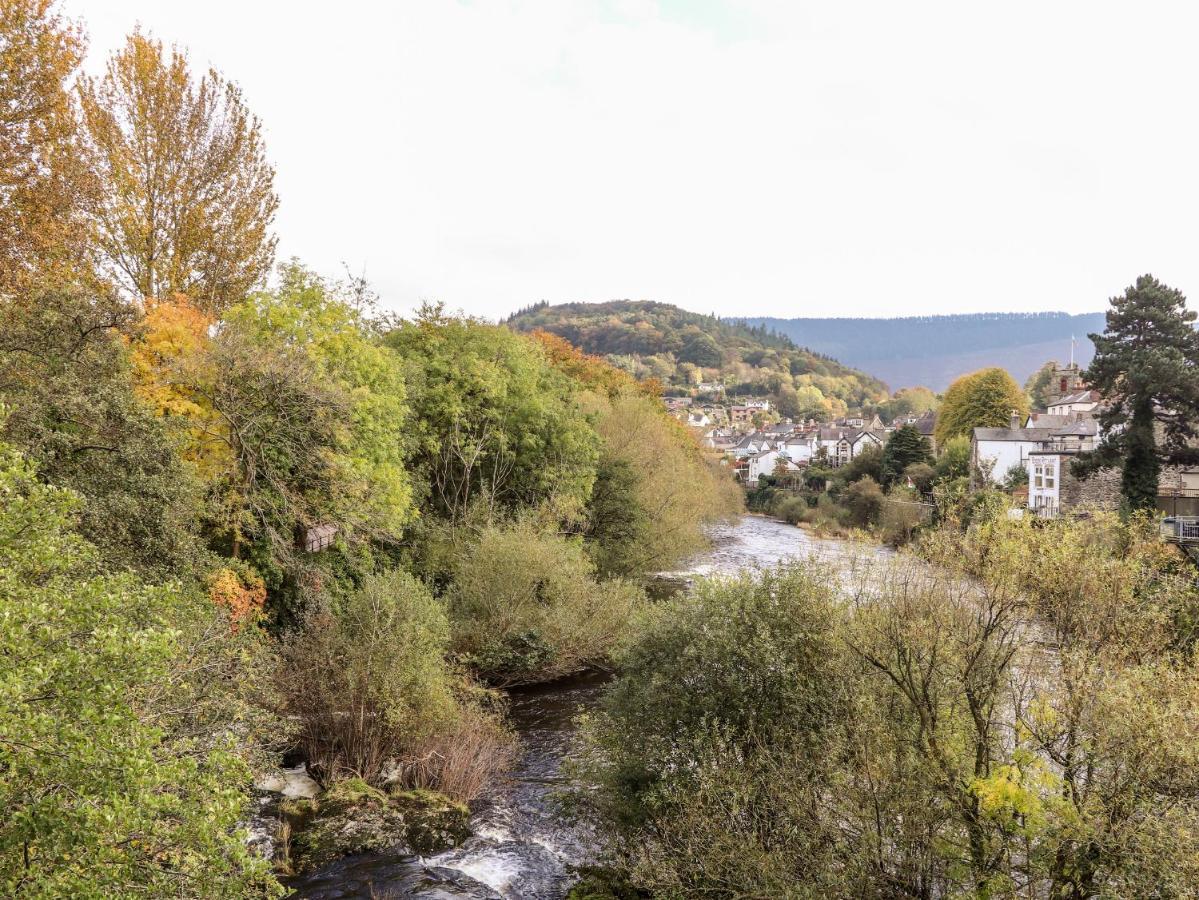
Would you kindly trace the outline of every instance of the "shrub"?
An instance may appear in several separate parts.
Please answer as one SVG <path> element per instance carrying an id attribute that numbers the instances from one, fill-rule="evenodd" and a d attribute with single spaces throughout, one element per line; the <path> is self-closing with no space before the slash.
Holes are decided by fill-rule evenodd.
<path id="1" fill-rule="evenodd" d="M 644 597 L 642 591 L 630 582 L 615 579 L 599 582 L 582 544 L 527 519 L 512 524 L 487 526 L 462 557 L 448 593 L 453 620 L 454 646 L 484 679 L 499 686 L 548 680 L 575 672 L 606 658 L 626 630 L 630 619 Z"/>
<path id="2" fill-rule="evenodd" d="M 587 776 L 600 786 L 589 807 L 615 831 L 617 844 L 638 879 L 655 896 L 722 896 L 717 884 L 734 885 L 746 896 L 785 896 L 797 870 L 780 871 L 809 855 L 818 856 L 817 797 L 812 791 L 812 771 L 830 758 L 843 703 L 842 654 L 835 636 L 842 613 L 835 574 L 817 565 L 794 566 L 723 581 L 700 581 L 694 594 L 650 609 L 634 642 L 619 659 L 622 673 L 585 727 Z M 764 749 L 781 742 L 797 750 L 797 764 L 784 772 L 765 759 Z M 785 793 L 788 803 L 773 802 Z M 773 860 L 764 850 L 778 850 Z"/>
<path id="3" fill-rule="evenodd" d="M 854 482 L 847 487 L 843 495 L 843 501 L 849 512 L 851 523 L 858 527 L 870 527 L 878 522 L 884 502 L 884 496 L 877 482 L 868 475 Z"/>
<path id="4" fill-rule="evenodd" d="M 398 570 L 366 577 L 361 587 L 337 604 L 309 615 L 303 630 L 284 642 L 281 678 L 286 712 L 300 720 L 300 744 L 313 770 L 327 781 L 350 775 L 378 781 L 387 761 L 407 756 L 437 731 L 453 726 L 458 710 L 454 690 L 454 677 L 444 661 L 450 632 L 444 611 L 425 586 L 406 573 Z"/>

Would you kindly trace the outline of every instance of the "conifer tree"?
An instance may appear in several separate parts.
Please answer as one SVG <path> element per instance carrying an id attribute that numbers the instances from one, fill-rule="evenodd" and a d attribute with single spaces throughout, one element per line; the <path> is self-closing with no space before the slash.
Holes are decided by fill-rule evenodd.
<path id="1" fill-rule="evenodd" d="M 908 466 L 919 463 L 928 463 L 931 458 L 931 448 L 926 438 L 912 425 L 904 425 L 891 434 L 883 450 L 882 467 L 884 482 L 888 485 L 895 483 L 901 476 Z"/>
<path id="2" fill-rule="evenodd" d="M 1104 466 L 1122 466 L 1122 495 L 1131 509 L 1151 509 L 1155 506 L 1160 468 L 1163 462 L 1189 462 L 1198 454 L 1186 444 L 1196 436 L 1199 418 L 1199 338 L 1193 326 L 1198 314 L 1186 308 L 1186 296 L 1149 275 L 1142 276 L 1120 296 L 1111 298 L 1104 334 L 1089 335 L 1097 350 L 1085 376 L 1089 384 L 1103 395 L 1106 404 L 1098 419 L 1105 436 L 1099 448 L 1076 461 L 1074 472 L 1084 477 Z"/>

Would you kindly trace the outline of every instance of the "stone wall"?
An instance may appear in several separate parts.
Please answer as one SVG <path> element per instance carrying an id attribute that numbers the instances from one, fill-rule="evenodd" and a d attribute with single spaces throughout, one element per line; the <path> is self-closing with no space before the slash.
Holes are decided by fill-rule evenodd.
<path id="1" fill-rule="evenodd" d="M 1062 457 L 1059 475 L 1059 509 L 1064 513 L 1080 507 L 1109 510 L 1118 510 L 1120 506 L 1121 470 L 1113 468 L 1101 469 L 1085 480 L 1078 479 L 1070 472 L 1072 460 L 1070 457 Z"/>

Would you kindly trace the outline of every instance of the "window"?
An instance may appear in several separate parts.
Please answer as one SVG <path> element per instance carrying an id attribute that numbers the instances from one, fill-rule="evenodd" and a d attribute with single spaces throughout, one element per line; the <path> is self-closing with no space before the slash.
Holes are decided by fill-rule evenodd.
<path id="1" fill-rule="evenodd" d="M 1048 463 L 1045 467 L 1045 487 L 1048 489 L 1053 489 L 1056 484 L 1056 463 Z"/>
<path id="2" fill-rule="evenodd" d="M 1044 467 L 1041 465 L 1034 465 L 1034 487 L 1039 489 L 1044 487 L 1043 478 L 1044 480 Z"/>

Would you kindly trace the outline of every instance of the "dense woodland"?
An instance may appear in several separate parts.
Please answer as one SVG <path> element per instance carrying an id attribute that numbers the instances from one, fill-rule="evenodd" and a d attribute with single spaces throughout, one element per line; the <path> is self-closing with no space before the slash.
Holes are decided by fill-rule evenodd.
<path id="1" fill-rule="evenodd" d="M 750 326 L 689 312 L 672 305 L 646 301 L 613 301 L 602 303 L 539 304 L 516 313 L 506 324 L 521 331 L 543 330 L 558 335 L 588 353 L 601 356 L 640 379 L 657 379 L 668 391 L 683 392 L 704 383 L 722 383 L 727 396 L 770 396 L 784 415 L 797 418 L 814 417 L 823 420 L 886 401 L 886 385 L 833 359 L 795 345 L 790 339 L 763 326 Z"/>

